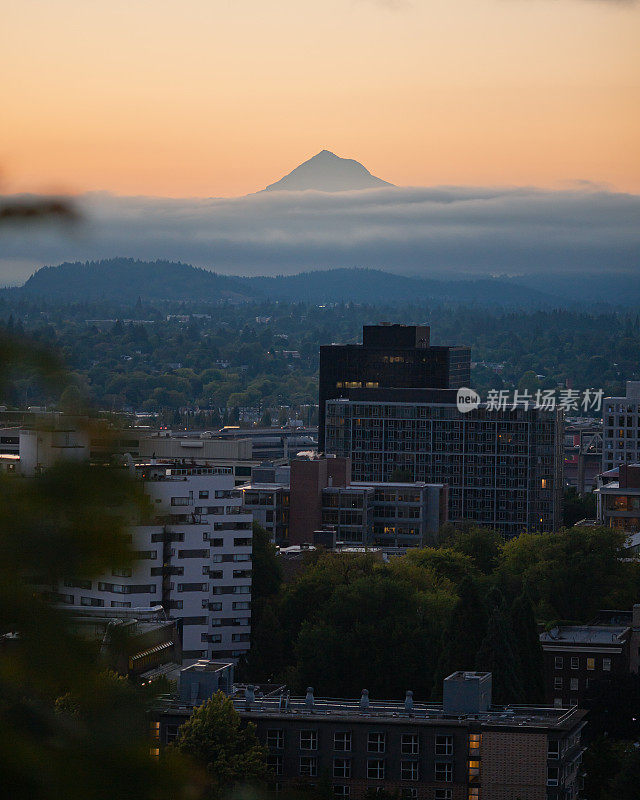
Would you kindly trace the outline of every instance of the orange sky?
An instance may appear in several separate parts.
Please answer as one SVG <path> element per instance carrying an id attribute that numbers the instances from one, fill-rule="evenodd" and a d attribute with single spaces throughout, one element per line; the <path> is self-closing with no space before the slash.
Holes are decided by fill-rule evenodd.
<path id="1" fill-rule="evenodd" d="M 123 194 L 183 196 L 239 195 L 260 189 L 323 148 L 360 160 L 375 174 L 396 184 L 531 184 L 559 187 L 572 180 L 603 182 L 621 190 L 640 192 L 640 3 L 617 0 L 324 0 L 95 0 L 0 0 L 0 166 L 3 191 L 107 190 Z"/>

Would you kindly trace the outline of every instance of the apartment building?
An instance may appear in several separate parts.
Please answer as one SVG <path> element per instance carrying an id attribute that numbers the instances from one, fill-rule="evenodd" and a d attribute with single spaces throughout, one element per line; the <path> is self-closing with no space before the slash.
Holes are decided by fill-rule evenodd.
<path id="1" fill-rule="evenodd" d="M 233 700 L 243 721 L 255 723 L 258 737 L 267 747 L 276 791 L 317 786 L 320 780 L 328 780 L 336 797 L 354 799 L 383 790 L 409 800 L 575 800 L 578 795 L 578 775 L 582 753 L 580 743 L 585 713 L 577 708 L 497 707 L 491 704 L 491 673 L 455 672 L 444 681 L 443 704 L 416 702 L 409 691 L 404 702 L 376 701 L 364 689 L 359 699 L 316 699 L 310 687 L 305 697 L 290 697 L 285 690 L 258 698 L 249 686 L 243 699 Z M 181 700 L 157 709 L 153 720 L 160 747 L 173 740 L 193 709 Z"/>
<path id="2" fill-rule="evenodd" d="M 270 532 L 272 540 L 279 545 L 313 545 L 319 531 L 333 531 L 335 541 L 345 545 L 393 547 L 397 548 L 418 547 L 435 542 L 440 526 L 447 521 L 447 487 L 441 484 L 411 483 L 359 483 L 351 481 L 351 463 L 349 458 L 314 456 L 292 460 L 289 483 L 253 483 L 243 487 L 244 505 L 254 513 L 254 518 Z"/>
<path id="3" fill-rule="evenodd" d="M 581 704 L 590 683 L 595 680 L 617 674 L 628 674 L 630 670 L 630 646 L 632 635 L 631 626 L 626 624 L 610 625 L 591 624 L 579 626 L 559 625 L 539 635 L 544 657 L 545 691 L 545 701 L 558 707 Z"/>
<path id="4" fill-rule="evenodd" d="M 498 530 L 507 538 L 526 532 L 557 530 L 561 526 L 562 472 L 563 457 L 562 411 L 519 407 L 494 410 L 484 405 L 465 414 L 457 409 L 455 391 L 423 389 L 353 389 L 345 397 L 326 401 L 325 449 L 328 454 L 350 458 L 353 482 L 366 484 L 392 482 L 397 474 L 409 475 L 410 481 L 448 485 L 449 519 L 455 521 L 467 519 Z"/>
<path id="5" fill-rule="evenodd" d="M 640 462 L 640 381 L 627 381 L 625 397 L 606 397 L 603 401 L 603 421 L 602 472 L 606 472 L 622 463 L 635 463 Z"/>
<path id="6" fill-rule="evenodd" d="M 640 532 L 640 464 L 633 464 L 621 463 L 620 465 L 598 476 L 598 487 L 595 491 L 597 499 L 597 515 L 599 523 L 608 527 L 631 534 Z"/>
<path id="7" fill-rule="evenodd" d="M 251 616 L 252 515 L 242 508 L 242 492 L 235 488 L 233 475 L 220 474 L 221 467 L 194 467 L 175 464 L 138 464 L 135 469 L 150 505 L 147 524 L 131 527 L 131 540 L 135 558 L 131 567 L 116 569 L 96 580 L 71 580 L 58 587 L 52 598 L 66 607 L 125 608 L 145 608 L 160 604 L 172 620 L 176 620 L 182 641 L 182 654 L 184 661 L 205 658 L 238 660 L 249 648 Z"/>

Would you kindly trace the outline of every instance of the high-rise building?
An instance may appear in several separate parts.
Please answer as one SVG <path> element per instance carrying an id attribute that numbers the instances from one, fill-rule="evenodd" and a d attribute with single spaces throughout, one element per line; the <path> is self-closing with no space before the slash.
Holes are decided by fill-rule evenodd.
<path id="1" fill-rule="evenodd" d="M 328 399 L 346 397 L 351 389 L 429 388 L 457 389 L 470 383 L 470 348 L 463 347 L 430 346 L 430 327 L 425 325 L 416 326 L 392 324 L 386 325 L 363 326 L 363 345 L 328 345 L 320 347 L 318 452 L 325 450 L 325 404 Z"/>
<path id="2" fill-rule="evenodd" d="M 75 606 L 101 608 L 146 608 L 161 605 L 169 617 L 175 620 L 182 636 L 182 657 L 186 660 L 205 658 L 238 660 L 249 648 L 251 613 L 252 552 L 252 515 L 242 507 L 242 492 L 235 488 L 233 474 L 218 474 L 221 468 L 178 465 L 138 465 L 137 472 L 150 503 L 147 524 L 132 526 L 131 534 L 134 557 L 132 565 L 124 569 L 115 567 L 111 572 L 93 580 L 71 580 L 64 582 L 51 596 L 52 600 L 67 608 Z"/>
<path id="3" fill-rule="evenodd" d="M 627 381 L 625 397 L 606 397 L 603 401 L 603 421 L 602 472 L 608 471 L 622 463 L 636 463 L 640 461 L 640 381 Z"/>
<path id="4" fill-rule="evenodd" d="M 499 531 L 507 538 L 526 532 L 557 530 L 561 524 L 562 472 L 562 411 L 520 406 L 490 411 L 486 404 L 466 413 L 457 410 L 455 391 L 415 389 L 355 389 L 347 391 L 347 397 L 326 401 L 325 449 L 327 453 L 351 458 L 353 482 L 392 482 L 399 479 L 449 485 L 449 517 L 451 521 L 471 520 Z"/>

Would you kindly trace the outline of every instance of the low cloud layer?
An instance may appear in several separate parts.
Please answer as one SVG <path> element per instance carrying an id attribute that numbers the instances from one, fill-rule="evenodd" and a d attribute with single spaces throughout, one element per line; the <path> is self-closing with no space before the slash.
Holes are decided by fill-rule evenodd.
<path id="1" fill-rule="evenodd" d="M 178 260 L 226 273 L 243 275 L 286 274 L 311 269 L 360 266 L 418 275 L 489 274 L 637 270 L 640 266 L 640 196 L 582 187 L 563 191 L 545 191 L 528 188 L 395 188 L 334 194 L 289 192 L 257 194 L 235 199 L 188 199 L 126 198 L 96 193 L 79 198 L 85 221 L 74 231 L 51 228 L 4 228 L 0 233 L 0 283 L 22 282 L 38 267 L 67 261 L 100 259 L 118 256 Z"/>

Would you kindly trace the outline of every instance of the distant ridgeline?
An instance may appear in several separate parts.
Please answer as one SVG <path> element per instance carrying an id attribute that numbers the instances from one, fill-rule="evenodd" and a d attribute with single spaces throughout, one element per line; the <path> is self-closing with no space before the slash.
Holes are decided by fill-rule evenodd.
<path id="1" fill-rule="evenodd" d="M 374 305 L 429 303 L 517 309 L 579 307 L 590 304 L 590 308 L 616 305 L 628 307 L 640 304 L 640 278 L 630 273 L 613 274 L 583 275 L 578 282 L 574 275 L 522 276 L 518 277 L 426 278 L 405 276 L 374 269 L 354 268 L 309 271 L 293 275 L 246 277 L 224 275 L 178 262 L 161 261 L 148 262 L 124 258 L 44 267 L 35 272 L 22 287 L 0 290 L 1 295 L 58 302 L 103 301 L 127 304 L 143 301 L 175 301 L 201 303 L 238 303 L 256 301 L 308 302 L 315 304 L 349 302 Z"/>
<path id="2" fill-rule="evenodd" d="M 59 301 L 90 301 L 103 300 L 126 303 L 135 302 L 138 297 L 148 300 L 208 301 L 230 300 L 240 301 L 249 300 L 251 292 L 241 280 L 178 262 L 161 261 L 147 262 L 124 258 L 117 258 L 103 261 L 80 263 L 65 263 L 55 267 L 51 266 L 41 268 L 28 279 L 21 290 L 30 296 Z"/>

